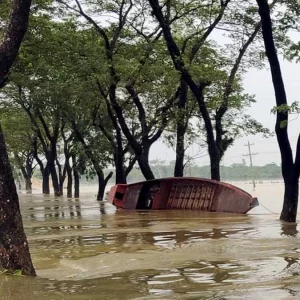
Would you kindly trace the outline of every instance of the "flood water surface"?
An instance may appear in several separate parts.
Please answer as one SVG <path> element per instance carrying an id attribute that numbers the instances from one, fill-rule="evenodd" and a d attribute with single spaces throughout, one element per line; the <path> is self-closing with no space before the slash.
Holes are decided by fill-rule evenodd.
<path id="1" fill-rule="evenodd" d="M 300 298 L 300 285 L 299 281 L 300 267 L 300 243 L 297 225 L 282 224 L 279 220 L 279 213 L 281 208 L 282 186 L 278 184 L 263 184 L 258 186 L 256 191 L 252 192 L 249 186 L 241 186 L 260 198 L 261 205 L 246 215 L 203 213 L 191 211 L 173 211 L 139 212 L 117 211 L 109 204 L 96 202 L 93 192 L 84 194 L 80 200 L 46 197 L 39 195 L 21 195 L 20 199 L 24 224 L 29 241 L 32 258 L 38 274 L 36 279 L 14 276 L 0 276 L 0 299 L 67 299 L 134 299 L 138 300 L 155 299 L 283 299 Z"/>

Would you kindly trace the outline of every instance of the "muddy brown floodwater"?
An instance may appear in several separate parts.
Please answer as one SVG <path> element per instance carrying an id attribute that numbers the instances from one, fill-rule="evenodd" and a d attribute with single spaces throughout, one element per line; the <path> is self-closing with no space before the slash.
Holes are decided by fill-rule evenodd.
<path id="1" fill-rule="evenodd" d="M 80 200 L 46 197 L 37 194 L 20 196 L 23 218 L 30 245 L 33 260 L 38 274 L 36 279 L 14 276 L 0 276 L 0 300 L 10 300 L 103 299 L 133 299 L 138 300 L 167 299 L 256 299 L 300 299 L 299 265 L 300 253 L 300 240 L 296 225 L 283 224 L 278 220 L 282 202 L 282 184 L 276 183 L 258 184 L 254 193 L 250 184 L 237 184 L 258 197 L 262 205 L 254 209 L 247 215 L 218 214 L 187 211 L 172 211 L 142 212 L 117 211 L 108 202 L 100 203 L 95 200 L 95 191 L 86 189 Z"/>

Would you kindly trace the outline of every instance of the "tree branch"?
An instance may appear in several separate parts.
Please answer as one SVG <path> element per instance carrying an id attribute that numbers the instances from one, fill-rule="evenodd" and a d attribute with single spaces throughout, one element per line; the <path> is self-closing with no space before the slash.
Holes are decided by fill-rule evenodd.
<path id="1" fill-rule="evenodd" d="M 189 56 L 189 58 L 190 64 L 194 59 L 199 50 L 207 39 L 211 33 L 215 28 L 217 25 L 221 20 L 228 5 L 231 0 L 225 0 L 227 1 L 222 1 L 220 2 L 221 8 L 218 15 L 214 21 L 207 29 L 205 32 L 194 45 Z"/>
<path id="2" fill-rule="evenodd" d="M 129 163 L 126 169 L 125 170 L 125 176 L 127 177 L 131 171 L 137 160 L 137 157 L 135 156 L 134 155 L 133 159 L 129 160 Z"/>
<path id="3" fill-rule="evenodd" d="M 133 86 L 129 81 L 125 87 L 128 92 L 133 100 L 134 103 L 137 108 L 138 112 L 138 116 L 141 126 L 142 133 L 142 137 L 146 138 L 148 137 L 149 129 L 146 118 L 146 113 L 142 103 L 141 103 L 140 99 Z"/>
<path id="4" fill-rule="evenodd" d="M 103 37 L 105 44 L 106 49 L 109 51 L 111 50 L 110 47 L 110 45 L 108 37 L 104 30 L 100 27 L 94 19 L 89 16 L 84 12 L 80 3 L 78 0 L 75 0 L 75 1 L 77 5 L 78 9 L 76 9 L 62 0 L 56 0 L 60 3 L 64 5 L 69 9 L 79 14 L 85 18 L 89 23 L 93 25 L 96 31 Z"/>

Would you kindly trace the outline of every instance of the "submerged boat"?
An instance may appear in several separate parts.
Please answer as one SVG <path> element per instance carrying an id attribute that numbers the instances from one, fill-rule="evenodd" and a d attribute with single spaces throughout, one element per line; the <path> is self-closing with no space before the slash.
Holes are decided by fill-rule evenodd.
<path id="1" fill-rule="evenodd" d="M 108 201 L 118 208 L 133 210 L 195 210 L 211 212 L 221 212 L 245 214 L 254 207 L 259 205 L 257 198 L 253 198 L 250 194 L 233 185 L 208 179 L 188 177 L 175 177 L 169 178 L 157 179 L 129 184 L 118 184 L 112 187 L 108 195 Z"/>

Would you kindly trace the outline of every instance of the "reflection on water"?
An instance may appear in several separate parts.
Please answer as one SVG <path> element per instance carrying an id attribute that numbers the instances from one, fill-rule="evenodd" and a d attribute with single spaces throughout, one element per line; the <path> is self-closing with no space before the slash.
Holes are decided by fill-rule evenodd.
<path id="1" fill-rule="evenodd" d="M 134 299 L 138 300 L 157 299 L 282 299 L 300 298 L 299 276 L 300 272 L 300 250 L 299 233 L 296 224 L 285 224 L 278 221 L 279 216 L 257 210 L 249 215 L 211 214 L 188 211 L 131 212 L 117 211 L 109 203 L 95 201 L 93 196 L 87 194 L 79 200 L 46 197 L 37 195 L 21 195 L 21 204 L 25 228 L 29 239 L 32 255 L 39 277 L 34 279 L 19 277 L 0 277 L 0 299 L 119 299 Z M 275 194 L 264 198 L 265 204 L 274 205 Z"/>

